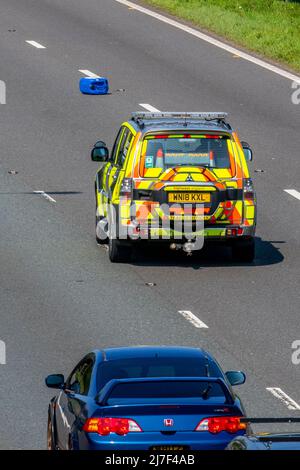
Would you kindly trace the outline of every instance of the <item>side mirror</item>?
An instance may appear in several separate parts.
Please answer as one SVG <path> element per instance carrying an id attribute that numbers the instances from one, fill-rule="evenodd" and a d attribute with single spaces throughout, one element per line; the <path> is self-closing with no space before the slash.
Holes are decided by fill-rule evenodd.
<path id="1" fill-rule="evenodd" d="M 108 160 L 109 156 L 109 152 L 107 147 L 105 143 L 102 141 L 98 141 L 94 146 L 93 150 L 92 148 L 91 157 L 92 161 L 100 162 L 104 162 Z"/>
<path id="2" fill-rule="evenodd" d="M 61 389 L 63 388 L 65 382 L 64 377 L 64 375 L 60 374 L 53 374 L 48 376 L 47 376 L 45 380 L 46 386 L 50 388 Z"/>
<path id="3" fill-rule="evenodd" d="M 229 382 L 232 386 L 244 384 L 246 380 L 246 376 L 244 372 L 240 371 L 229 371 L 225 373 L 225 374 Z"/>
<path id="4" fill-rule="evenodd" d="M 250 146 L 247 142 L 241 142 L 245 156 L 246 160 L 248 161 L 252 161 L 253 159 L 253 152 Z"/>

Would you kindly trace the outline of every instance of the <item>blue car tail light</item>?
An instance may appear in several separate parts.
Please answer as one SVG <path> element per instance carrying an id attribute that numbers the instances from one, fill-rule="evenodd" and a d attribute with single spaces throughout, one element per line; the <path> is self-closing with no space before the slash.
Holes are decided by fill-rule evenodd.
<path id="1" fill-rule="evenodd" d="M 112 433 L 120 435 L 125 435 L 131 432 L 142 432 L 142 430 L 138 424 L 134 420 L 126 418 L 112 418 L 106 417 L 104 418 L 91 418 L 87 419 L 83 427 L 83 430 L 88 433 L 97 433 L 102 436 L 106 436 Z"/>
<path id="2" fill-rule="evenodd" d="M 232 434 L 246 429 L 246 423 L 241 423 L 240 417 L 211 417 L 202 419 L 194 431 L 207 431 L 213 434 L 217 434 L 223 431 L 225 431 Z"/>

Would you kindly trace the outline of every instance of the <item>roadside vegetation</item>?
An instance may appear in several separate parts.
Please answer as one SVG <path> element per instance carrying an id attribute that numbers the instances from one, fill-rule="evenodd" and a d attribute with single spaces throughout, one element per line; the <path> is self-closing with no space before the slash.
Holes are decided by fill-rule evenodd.
<path id="1" fill-rule="evenodd" d="M 266 0 L 143 0 L 143 2 L 158 8 L 213 32 L 237 44 L 283 64 L 300 72 L 300 1 Z"/>

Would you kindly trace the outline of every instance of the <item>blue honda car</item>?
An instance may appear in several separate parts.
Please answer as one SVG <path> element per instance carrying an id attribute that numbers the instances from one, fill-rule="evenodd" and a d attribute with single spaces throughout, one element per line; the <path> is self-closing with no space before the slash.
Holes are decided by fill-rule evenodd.
<path id="1" fill-rule="evenodd" d="M 58 389 L 58 393 L 50 402 L 48 413 L 48 433 L 47 444 L 49 450 L 59 449 L 124 450 L 179 450 L 224 449 L 235 436 L 244 435 L 246 426 L 239 418 L 246 415 L 239 398 L 233 393 L 232 386 L 245 383 L 245 373 L 238 371 L 229 371 L 224 374 L 215 359 L 207 352 L 201 349 L 182 347 L 152 347 L 142 346 L 96 350 L 85 356 L 74 369 L 66 380 L 62 374 L 49 375 L 46 379 L 46 386 Z"/>

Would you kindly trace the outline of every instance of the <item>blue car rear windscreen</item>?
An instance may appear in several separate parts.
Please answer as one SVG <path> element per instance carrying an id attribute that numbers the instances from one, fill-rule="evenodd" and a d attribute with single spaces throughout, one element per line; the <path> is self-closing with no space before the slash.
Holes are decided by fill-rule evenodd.
<path id="1" fill-rule="evenodd" d="M 107 401 L 108 405 L 122 404 L 130 402 L 139 403 L 167 403 L 179 402 L 183 404 L 189 404 L 220 403 L 224 404 L 226 401 L 222 387 L 217 383 L 193 381 L 160 381 L 156 382 L 148 382 L 120 383 L 113 388 Z"/>
<path id="2" fill-rule="evenodd" d="M 100 364 L 97 373 L 97 387 L 99 392 L 107 382 L 113 379 L 132 378 L 157 377 L 204 377 L 208 376 L 215 377 L 222 377 L 222 373 L 216 364 L 210 361 L 208 362 L 206 358 L 176 357 L 143 357 L 120 359 L 106 361 Z"/>

